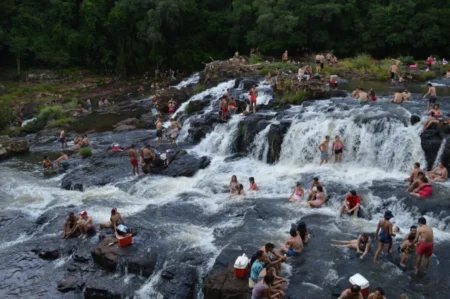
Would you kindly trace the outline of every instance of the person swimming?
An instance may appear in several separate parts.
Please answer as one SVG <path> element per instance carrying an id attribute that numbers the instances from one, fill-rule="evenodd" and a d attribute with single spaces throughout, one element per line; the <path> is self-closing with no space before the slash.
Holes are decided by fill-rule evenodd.
<path id="1" fill-rule="evenodd" d="M 254 177 L 250 177 L 249 180 L 249 185 L 250 183 L 249 190 L 252 191 L 258 191 L 259 189 L 255 182 L 255 181 Z"/>
<path id="2" fill-rule="evenodd" d="M 237 190 L 239 185 L 239 181 L 237 179 L 236 175 L 233 175 L 231 178 L 229 185 L 230 193 L 235 193 Z"/>
<path id="3" fill-rule="evenodd" d="M 305 193 L 303 188 L 302 188 L 300 183 L 297 183 L 292 194 L 289 198 L 289 202 L 299 202 L 303 200 L 304 196 Z"/>

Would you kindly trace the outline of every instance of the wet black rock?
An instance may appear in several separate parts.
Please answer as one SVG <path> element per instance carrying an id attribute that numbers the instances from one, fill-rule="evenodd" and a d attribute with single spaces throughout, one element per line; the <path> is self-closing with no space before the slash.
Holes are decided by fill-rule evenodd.
<path id="1" fill-rule="evenodd" d="M 256 78 L 242 78 L 242 77 L 235 80 L 235 84 L 234 88 L 241 88 L 246 91 L 248 91 L 254 86 L 258 86 L 259 84 L 258 79 Z"/>
<path id="2" fill-rule="evenodd" d="M 234 270 L 231 264 L 229 267 L 216 270 L 206 279 L 202 289 L 205 299 L 247 299 L 251 297 L 251 292 L 248 286 L 248 279 L 239 279 L 235 278 L 234 274 Z"/>
<path id="3" fill-rule="evenodd" d="M 190 177 L 194 175 L 198 170 L 207 168 L 210 164 L 210 160 L 207 156 L 202 157 L 198 157 L 191 155 L 185 155 L 179 158 L 178 158 L 170 163 L 169 165 L 161 174 L 174 177 L 183 176 Z"/>
<path id="4" fill-rule="evenodd" d="M 197 271 L 194 267 L 181 263 L 177 263 L 179 264 L 168 266 L 162 271 L 160 283 L 159 283 L 157 288 L 160 293 L 163 294 L 164 298 L 185 299 L 191 299 L 195 298 L 195 287 L 198 277 Z"/>
<path id="5" fill-rule="evenodd" d="M 338 89 L 332 89 L 331 92 L 331 97 L 334 98 L 343 98 L 347 97 L 348 93 L 346 91 Z"/>
<path id="6" fill-rule="evenodd" d="M 30 145 L 27 139 L 19 137 L 15 138 L 11 138 L 5 135 L 1 136 L 0 137 L 0 159 L 8 158 L 9 157 L 27 152 L 29 151 Z"/>
<path id="7" fill-rule="evenodd" d="M 269 123 L 268 121 L 273 118 L 273 115 L 267 115 L 255 113 L 256 114 L 251 114 L 243 119 L 239 124 L 239 131 L 238 136 L 234 145 L 234 151 L 239 152 L 248 152 L 251 148 L 251 146 L 257 134 L 265 128 Z"/>
<path id="8" fill-rule="evenodd" d="M 33 250 L 39 257 L 45 260 L 54 260 L 60 257 L 60 251 L 59 247 L 55 246 L 53 247 L 47 247 Z"/>
<path id="9" fill-rule="evenodd" d="M 412 125 L 414 125 L 420 122 L 421 119 L 420 116 L 416 115 L 411 115 L 411 116 L 410 120 Z"/>
<path id="10" fill-rule="evenodd" d="M 429 171 L 433 165 L 435 160 L 436 160 L 439 149 L 442 143 L 442 138 L 438 130 L 429 129 L 422 132 L 420 136 L 421 140 L 421 145 L 424 152 L 428 167 Z"/>
<path id="11" fill-rule="evenodd" d="M 284 137 L 288 130 L 291 124 L 291 121 L 281 121 L 280 124 L 272 124 L 269 130 L 268 136 L 268 140 L 269 150 L 267 156 L 267 163 L 274 163 L 278 161 L 280 157 L 282 145 Z"/>

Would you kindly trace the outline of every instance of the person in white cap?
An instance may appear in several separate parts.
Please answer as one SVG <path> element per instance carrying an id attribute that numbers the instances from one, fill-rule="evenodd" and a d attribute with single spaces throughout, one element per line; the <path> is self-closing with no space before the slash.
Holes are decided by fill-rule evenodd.
<path id="1" fill-rule="evenodd" d="M 85 210 L 79 213 L 79 214 L 81 218 L 78 220 L 77 224 L 71 233 L 71 234 L 74 233 L 77 229 L 78 231 L 79 229 L 80 235 L 83 239 L 87 237 L 87 233 L 95 228 L 94 225 L 92 218 L 88 215 L 86 211 Z"/>

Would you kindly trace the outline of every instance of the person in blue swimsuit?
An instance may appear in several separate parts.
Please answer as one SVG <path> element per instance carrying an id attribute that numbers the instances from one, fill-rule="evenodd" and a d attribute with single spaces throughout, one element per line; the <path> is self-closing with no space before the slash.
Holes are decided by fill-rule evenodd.
<path id="1" fill-rule="evenodd" d="M 392 251 L 392 241 L 394 240 L 391 238 L 396 236 L 393 232 L 393 227 L 391 221 L 390 223 L 390 219 L 394 217 L 391 212 L 390 210 L 386 211 L 384 215 L 384 219 L 379 221 L 376 232 L 375 236 L 375 240 L 379 239 L 379 245 L 374 257 L 374 261 L 377 261 L 380 254 L 385 244 L 388 244 L 388 248 L 387 251 L 389 255 Z"/>

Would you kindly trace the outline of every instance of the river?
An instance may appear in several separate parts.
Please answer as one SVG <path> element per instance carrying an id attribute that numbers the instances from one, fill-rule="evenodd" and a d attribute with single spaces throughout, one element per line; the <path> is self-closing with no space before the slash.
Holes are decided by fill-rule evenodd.
<path id="1" fill-rule="evenodd" d="M 201 285 L 207 274 L 244 252 L 251 254 L 263 244 L 269 241 L 281 246 L 287 238 L 291 224 L 301 220 L 307 223 L 311 239 L 301 256 L 291 259 L 283 268 L 283 274 L 290 279 L 288 298 L 330 298 L 348 284 L 348 277 L 359 272 L 368 279 L 372 289 L 379 286 L 385 289 L 387 298 L 394 298 L 404 292 L 411 298 L 446 298 L 450 284 L 448 269 L 450 265 L 450 237 L 448 199 L 449 183 L 435 184 L 433 197 L 425 203 L 408 195 L 404 181 L 415 161 L 427 165 L 420 137 L 426 103 L 418 92 L 425 89 L 425 85 L 407 87 L 415 92 L 410 103 L 395 105 L 390 103 L 389 87 L 380 91 L 378 102 L 361 105 L 348 98 L 312 101 L 281 111 L 270 109 L 260 111 L 257 131 L 245 151 L 240 150 L 244 116 L 236 115 L 227 124 L 218 124 L 197 144 L 190 144 L 189 130 L 195 121 L 215 112 L 218 99 L 229 87 L 237 98 L 244 98 L 246 93 L 230 80 L 193 97 L 190 102 L 208 97 L 209 104 L 201 112 L 191 116 L 182 116 L 186 103 L 175 114 L 185 120 L 178 142 L 191 154 L 210 157 L 212 163 L 192 177 L 174 178 L 154 175 L 137 179 L 130 176 L 132 169 L 108 167 L 109 183 L 101 186 L 88 186 L 84 192 L 62 190 L 60 186 L 64 174 L 49 178 L 43 177 L 39 164 L 42 155 L 56 156 L 60 148 L 58 143 L 33 144 L 28 155 L 13 158 L 0 164 L 0 234 L 2 241 L 0 245 L 0 298 L 83 298 L 82 292 L 98 278 L 99 283 L 108 279 L 120 293 L 129 298 L 165 298 L 161 291 L 161 272 L 168 265 L 185 264 L 196 269 L 198 276 L 194 298 L 202 298 Z M 64 216 L 70 210 L 79 211 L 86 209 L 97 223 L 108 220 L 110 207 L 117 207 L 129 225 L 150 231 L 155 240 L 147 240 L 140 233 L 135 239 L 135 246 L 152 246 L 152 241 L 163 245 L 165 253 L 159 256 L 153 274 L 147 278 L 118 270 L 116 274 L 97 273 L 93 270 L 74 270 L 74 252 L 64 252 L 54 261 L 43 260 L 32 252 L 35 248 L 57 240 Z M 351 239 L 364 232 L 374 235 L 377 223 L 387 208 L 394 214 L 393 223 L 401 229 L 394 242 L 394 252 L 391 257 L 383 253 L 378 264 L 372 261 L 377 244 L 373 244 L 371 254 L 364 260 L 360 260 L 354 251 L 331 248 L 330 239 Z M 413 275 L 414 257 L 409 259 L 407 270 L 401 270 L 396 249 L 411 226 L 424 213 L 435 234 L 435 248 L 428 275 Z M 297 181 L 307 189 L 315 175 L 325 184 L 328 200 L 322 209 L 306 209 L 304 204 L 290 204 L 286 201 Z M 126 133 L 103 132 L 90 134 L 91 143 L 95 144 L 94 153 L 104 151 L 113 142 L 125 143 L 149 141 L 155 145 L 155 130 L 140 130 Z M 330 163 L 319 168 L 317 147 L 325 135 L 340 135 L 346 147 L 342 164 Z M 363 196 L 363 218 L 338 217 L 339 208 L 346 193 L 353 189 Z M 260 189 L 256 194 L 248 194 L 245 199 L 228 199 L 227 186 L 233 174 L 247 188 L 249 177 L 254 177 Z M 55 284 L 69 272 L 92 278 L 79 286 L 75 292 L 59 293 Z M 274 164 L 269 136 L 274 128 L 286 128 L 279 153 Z M 273 94 L 269 87 L 260 87 L 259 104 L 268 104 Z M 97 237 L 86 240 L 68 240 L 80 247 L 93 247 L 97 242 Z M 410 120 L 412 114 L 423 116 L 421 122 L 412 126 Z M 198 82 L 198 76 L 190 79 L 179 87 Z M 440 93 L 449 95 L 448 86 L 438 88 Z M 82 168 L 89 162 L 81 161 L 75 167 Z M 443 103 L 443 111 L 449 111 L 450 104 Z M 357 85 L 351 82 L 345 88 Z"/>

